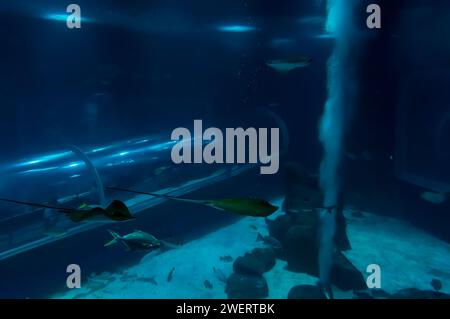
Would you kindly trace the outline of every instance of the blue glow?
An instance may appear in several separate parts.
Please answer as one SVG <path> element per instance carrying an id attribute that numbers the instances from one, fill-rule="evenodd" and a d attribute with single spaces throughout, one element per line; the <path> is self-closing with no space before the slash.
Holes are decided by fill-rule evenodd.
<path id="1" fill-rule="evenodd" d="M 67 169 L 68 168 L 72 168 L 77 167 L 82 163 L 80 162 L 73 162 L 75 163 L 71 163 L 63 167 L 63 168 Z"/>
<path id="2" fill-rule="evenodd" d="M 148 139 L 145 139 L 135 142 L 136 145 L 139 144 L 145 143 L 149 141 Z"/>
<path id="3" fill-rule="evenodd" d="M 54 160 L 59 159 L 66 156 L 70 154 L 72 152 L 60 152 L 62 153 L 57 153 L 41 156 L 25 162 L 19 163 L 13 166 L 18 167 L 27 166 L 39 164 L 50 161 Z"/>
<path id="4" fill-rule="evenodd" d="M 80 174 L 75 174 L 71 176 L 69 177 L 71 178 L 77 178 L 81 176 Z"/>
<path id="5" fill-rule="evenodd" d="M 45 14 L 43 18 L 47 20 L 62 22 L 66 22 L 68 18 L 71 14 L 65 13 L 63 14 Z M 83 17 L 81 17 L 81 22 L 89 22 L 93 20 Z"/>
<path id="6" fill-rule="evenodd" d="M 276 47 L 281 46 L 285 46 L 291 44 L 295 42 L 295 40 L 291 38 L 276 38 L 272 40 L 272 45 Z"/>
<path id="7" fill-rule="evenodd" d="M 222 32 L 227 32 L 238 33 L 255 31 L 258 29 L 252 26 L 238 25 L 224 25 L 226 26 L 221 26 L 217 29 Z"/>
<path id="8" fill-rule="evenodd" d="M 322 34 L 314 36 L 314 38 L 319 39 L 335 39 L 335 35 L 328 33 L 324 33 L 326 34 Z"/>
<path id="9" fill-rule="evenodd" d="M 103 151 L 108 149 L 108 147 L 102 147 L 100 148 L 94 149 L 90 152 L 94 153 Z"/>
<path id="10" fill-rule="evenodd" d="M 48 168 L 32 169 L 20 172 L 18 173 L 21 174 L 25 174 L 36 173 L 40 173 L 49 171 L 58 169 L 58 167 L 46 167 Z"/>

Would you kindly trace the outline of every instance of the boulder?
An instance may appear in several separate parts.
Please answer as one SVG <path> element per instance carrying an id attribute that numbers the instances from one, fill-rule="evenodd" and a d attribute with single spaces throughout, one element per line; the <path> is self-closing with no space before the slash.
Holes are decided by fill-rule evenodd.
<path id="1" fill-rule="evenodd" d="M 450 299 L 450 295 L 441 292 L 429 290 L 422 290 L 415 288 L 406 288 L 408 289 L 403 289 L 393 294 L 388 298 L 391 299 Z"/>
<path id="2" fill-rule="evenodd" d="M 290 227 L 285 237 L 284 246 L 288 270 L 297 272 L 306 273 L 314 276 L 318 276 L 318 253 L 315 228 L 307 226 L 295 225 Z"/>
<path id="3" fill-rule="evenodd" d="M 354 291 L 353 299 L 364 299 L 366 300 L 371 299 L 375 299 L 369 291 Z"/>
<path id="4" fill-rule="evenodd" d="M 368 289 L 364 290 L 354 291 L 354 299 L 386 299 L 390 297 L 391 295 L 385 291 L 381 289 Z"/>
<path id="5" fill-rule="evenodd" d="M 441 280 L 434 278 L 433 278 L 430 283 L 430 284 L 433 288 L 434 290 L 439 291 L 442 289 L 442 284 Z"/>
<path id="6" fill-rule="evenodd" d="M 288 295 L 288 299 L 326 299 L 326 297 L 324 293 L 318 286 L 310 285 L 297 285 L 299 286 L 295 286 L 289 291 Z"/>
<path id="7" fill-rule="evenodd" d="M 264 263 L 256 257 L 247 253 L 245 256 L 236 258 L 236 259 L 233 264 L 233 268 L 234 272 L 242 274 L 257 275 L 262 275 L 265 271 L 266 267 Z"/>
<path id="8" fill-rule="evenodd" d="M 336 286 L 340 289 L 345 291 L 354 290 L 363 290 L 367 289 L 366 282 L 362 274 L 342 253 L 337 253 L 331 274 L 331 280 L 332 284 Z"/>
<path id="9" fill-rule="evenodd" d="M 249 299 L 264 298 L 268 297 L 268 286 L 264 276 L 242 274 L 238 273 L 233 273 L 228 279 L 226 285 L 226 291 L 228 298 Z"/>
<path id="10" fill-rule="evenodd" d="M 252 256 L 260 261 L 264 266 L 264 272 L 266 272 L 270 270 L 275 266 L 276 262 L 276 254 L 273 248 L 254 248 L 248 255 Z"/>

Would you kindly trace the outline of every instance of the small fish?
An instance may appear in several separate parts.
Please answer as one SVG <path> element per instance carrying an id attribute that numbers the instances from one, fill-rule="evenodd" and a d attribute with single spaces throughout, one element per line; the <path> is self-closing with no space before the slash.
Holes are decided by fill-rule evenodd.
<path id="1" fill-rule="evenodd" d="M 263 236 L 259 233 L 258 233 L 256 241 L 258 242 L 262 242 L 266 245 L 271 247 L 275 249 L 280 249 L 282 248 L 282 244 L 275 238 L 271 236 Z"/>
<path id="2" fill-rule="evenodd" d="M 213 271 L 216 276 L 220 282 L 226 283 L 227 282 L 227 278 L 226 276 L 221 269 L 220 269 L 213 267 Z"/>
<path id="3" fill-rule="evenodd" d="M 250 225 L 249 227 L 254 230 L 255 230 L 259 229 L 254 225 Z"/>
<path id="4" fill-rule="evenodd" d="M 79 207 L 78 208 L 78 209 L 83 210 L 91 209 L 93 207 L 91 207 L 86 203 L 82 202 L 84 203 L 81 203 Z"/>
<path id="5" fill-rule="evenodd" d="M 213 289 L 213 285 L 212 284 L 209 280 L 205 280 L 204 283 L 205 288 L 209 289 Z"/>
<path id="6" fill-rule="evenodd" d="M 228 255 L 224 256 L 222 256 L 220 257 L 220 261 L 227 262 L 231 262 L 233 261 L 233 257 L 232 257 Z"/>
<path id="7" fill-rule="evenodd" d="M 426 201 L 430 202 L 434 204 L 441 204 L 445 202 L 448 198 L 449 197 L 449 193 L 441 193 L 428 191 L 424 191 L 426 192 L 421 193 L 420 197 Z"/>
<path id="8" fill-rule="evenodd" d="M 442 289 L 442 282 L 438 279 L 432 279 L 430 283 L 430 284 L 433 288 L 434 290 L 439 291 Z"/>
<path id="9" fill-rule="evenodd" d="M 173 267 L 169 273 L 167 278 L 167 282 L 170 282 L 172 280 L 174 271 L 175 271 L 175 267 Z"/>
<path id="10" fill-rule="evenodd" d="M 182 198 L 161 194 L 134 191 L 126 189 L 114 187 L 104 187 L 107 189 L 138 194 L 142 194 L 165 199 L 202 205 L 244 216 L 261 217 L 266 217 L 271 215 L 278 210 L 278 207 L 271 204 L 265 200 L 254 198 L 233 198 L 223 199 L 201 200 L 195 200 Z"/>
<path id="11" fill-rule="evenodd" d="M 152 235 L 139 230 L 135 230 L 135 231 L 124 236 L 121 236 L 117 233 L 113 231 L 109 230 L 108 231 L 111 235 L 114 238 L 108 242 L 103 246 L 107 247 L 120 242 L 126 247 L 127 251 L 142 251 L 155 250 L 160 248 L 164 244 Z"/>
<path id="12" fill-rule="evenodd" d="M 165 171 L 171 168 L 171 166 L 169 165 L 165 165 L 167 166 L 162 166 L 158 168 L 156 168 L 154 172 L 155 176 L 157 176 L 161 174 Z"/>
<path id="13" fill-rule="evenodd" d="M 149 283 L 154 285 L 158 285 L 157 281 L 155 280 L 155 276 L 151 276 L 153 277 L 145 278 L 139 278 L 138 280 L 140 281 Z"/>
<path id="14" fill-rule="evenodd" d="M 284 74 L 289 72 L 295 69 L 300 68 L 308 67 L 312 63 L 312 59 L 310 58 L 304 57 L 300 56 L 302 57 L 297 57 L 286 59 L 284 59 L 270 60 L 266 62 L 266 65 L 278 72 Z"/>

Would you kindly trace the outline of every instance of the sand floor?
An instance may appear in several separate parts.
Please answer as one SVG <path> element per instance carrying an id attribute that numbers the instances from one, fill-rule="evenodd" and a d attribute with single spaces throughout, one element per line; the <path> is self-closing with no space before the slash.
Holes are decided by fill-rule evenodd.
<path id="1" fill-rule="evenodd" d="M 120 273 L 104 273 L 94 277 L 88 282 L 82 283 L 82 288 L 69 290 L 56 294 L 54 298 L 226 298 L 224 283 L 220 281 L 214 272 L 213 267 L 221 270 L 227 277 L 232 271 L 232 262 L 221 261 L 219 257 L 228 255 L 235 258 L 261 245 L 255 241 L 258 233 L 267 235 L 267 228 L 264 219 L 246 217 L 233 224 L 215 231 L 201 238 L 185 244 L 179 248 L 159 254 L 151 253 L 143 257 L 140 263 L 133 266 Z M 370 264 L 378 264 L 381 268 L 381 288 L 391 293 L 404 288 L 432 289 L 429 282 L 434 278 L 440 279 L 443 284 L 442 292 L 450 293 L 450 245 L 400 220 L 378 216 L 364 212 L 362 218 L 352 217 L 351 211 L 345 211 L 348 222 L 348 233 L 353 249 L 345 254 L 363 274 L 367 278 L 366 267 Z M 269 285 L 269 298 L 286 298 L 291 287 L 301 284 L 315 284 L 317 278 L 304 274 L 293 273 L 285 270 L 286 261 L 277 260 L 275 267 L 264 275 Z M 343 292 L 335 289 L 335 298 L 352 298 L 352 292 Z M 171 282 L 167 281 L 168 273 L 175 267 Z M 211 281 L 212 289 L 205 288 L 204 284 L 205 280 Z M 113 249 L 124 249 L 119 245 Z M 280 204 L 282 200 L 274 201 Z"/>

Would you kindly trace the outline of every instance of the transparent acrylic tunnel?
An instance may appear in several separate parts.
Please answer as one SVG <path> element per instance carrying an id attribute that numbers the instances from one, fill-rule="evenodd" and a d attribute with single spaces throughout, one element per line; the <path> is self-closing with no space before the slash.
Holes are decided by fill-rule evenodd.
<path id="1" fill-rule="evenodd" d="M 153 136 L 143 137 L 95 147 L 81 148 L 71 145 L 50 153 L 32 156 L 2 165 L 1 170 L 2 179 L 1 192 L 3 198 L 67 208 L 77 208 L 84 204 L 104 205 L 115 199 L 123 200 L 134 216 L 164 200 L 148 196 L 104 191 L 102 186 L 117 186 L 149 192 L 157 192 L 179 196 L 238 174 L 248 169 L 249 165 L 219 167 L 208 165 L 193 166 L 188 170 L 178 167 L 171 161 L 170 152 L 175 141 L 168 139 L 170 133 Z M 103 225 L 97 222 L 85 223 L 74 223 L 62 214 L 51 209 L 38 208 L 10 203 L 0 202 L 1 217 L 0 222 L 0 260 L 59 239 Z"/>

